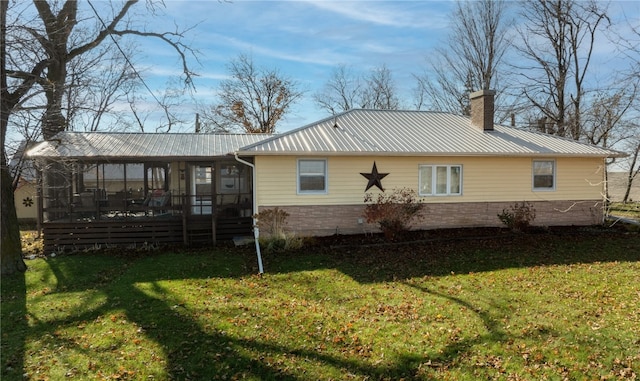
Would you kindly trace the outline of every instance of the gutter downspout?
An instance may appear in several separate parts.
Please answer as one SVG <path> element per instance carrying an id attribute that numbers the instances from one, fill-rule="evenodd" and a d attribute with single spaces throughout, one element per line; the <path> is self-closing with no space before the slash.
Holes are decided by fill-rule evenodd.
<path id="1" fill-rule="evenodd" d="M 256 181 L 256 176 L 255 165 L 238 157 L 238 153 L 234 151 L 235 160 L 250 167 L 252 170 L 252 202 L 253 212 L 252 216 L 253 220 L 253 226 L 254 238 L 256 250 L 259 273 L 261 274 L 264 272 L 259 242 L 259 228 L 258 228 L 256 215 L 258 214 L 257 198 Z"/>

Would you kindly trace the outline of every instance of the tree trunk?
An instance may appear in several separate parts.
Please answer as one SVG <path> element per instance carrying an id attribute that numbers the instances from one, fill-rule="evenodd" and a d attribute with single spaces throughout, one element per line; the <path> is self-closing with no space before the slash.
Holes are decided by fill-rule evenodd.
<path id="1" fill-rule="evenodd" d="M 16 103 L 7 91 L 6 70 L 6 46 L 5 42 L 6 30 L 6 16 L 9 2 L 2 1 L 0 8 L 1 27 L 0 36 L 1 76 L 0 117 L 0 143 L 1 147 L 0 158 L 0 275 L 7 275 L 26 271 L 26 265 L 22 258 L 20 233 L 14 201 L 14 192 L 11 175 L 7 165 L 6 148 L 5 144 L 10 110 Z"/>
<path id="2" fill-rule="evenodd" d="M 8 119 L 9 113 L 3 102 L 1 113 L 1 142 L 2 146 L 0 172 L 0 195 L 1 199 L 0 210 L 0 268 L 0 275 L 7 275 L 26 271 L 26 265 L 23 261 L 20 234 L 17 215 L 14 202 L 14 191 L 10 172 L 7 165 L 5 145 L 5 141 L 8 124 Z"/>
<path id="3" fill-rule="evenodd" d="M 630 160 L 629 168 L 627 174 L 627 178 L 625 194 L 622 201 L 625 205 L 629 200 L 629 198 L 634 179 L 635 179 L 636 175 L 640 172 L 640 168 L 638 169 L 635 168 L 640 154 L 640 141 L 634 151 Z"/>
<path id="4" fill-rule="evenodd" d="M 13 188 L 11 184 L 11 177 L 8 168 L 2 164 L 1 175 L 2 200 L 1 209 L 2 209 L 0 226 L 1 232 L 1 253 L 0 257 L 1 263 L 1 274 L 6 275 L 13 274 L 17 272 L 24 272 L 26 269 L 26 265 L 23 260 L 22 255 L 20 233 L 14 199 Z"/>
<path id="5" fill-rule="evenodd" d="M 633 181 L 631 177 L 628 177 L 626 185 L 625 193 L 622 202 L 623 204 L 627 204 L 629 200 L 629 197 L 632 186 Z"/>

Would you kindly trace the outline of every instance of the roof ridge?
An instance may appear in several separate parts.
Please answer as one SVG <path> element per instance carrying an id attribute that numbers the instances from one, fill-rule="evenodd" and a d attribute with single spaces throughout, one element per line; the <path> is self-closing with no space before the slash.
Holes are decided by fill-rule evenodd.
<path id="1" fill-rule="evenodd" d="M 269 133 L 236 133 L 228 132 L 230 133 L 216 132 L 209 133 L 181 132 L 152 132 L 136 131 L 132 132 L 124 131 L 91 131 L 87 132 L 83 131 L 61 131 L 55 135 L 72 134 L 80 134 L 85 135 L 89 134 L 112 135 L 181 135 L 191 135 L 214 136 L 262 136 L 260 135 L 271 136 L 275 134 Z"/>

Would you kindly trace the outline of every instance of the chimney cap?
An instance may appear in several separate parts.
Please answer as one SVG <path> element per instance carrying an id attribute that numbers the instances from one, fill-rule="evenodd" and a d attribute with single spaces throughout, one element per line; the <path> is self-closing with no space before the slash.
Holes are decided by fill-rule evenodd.
<path id="1" fill-rule="evenodd" d="M 470 95 L 470 99 L 474 99 L 483 96 L 495 96 L 496 92 L 495 90 L 477 90 L 479 91 L 472 92 Z"/>

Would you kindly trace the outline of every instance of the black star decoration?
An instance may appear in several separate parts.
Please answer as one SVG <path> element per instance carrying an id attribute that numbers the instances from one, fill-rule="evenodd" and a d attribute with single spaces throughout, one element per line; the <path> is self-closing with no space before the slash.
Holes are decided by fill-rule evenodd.
<path id="1" fill-rule="evenodd" d="M 384 189 L 382 185 L 381 180 L 389 174 L 387 173 L 379 173 L 376 164 L 374 160 L 373 167 L 371 173 L 359 173 L 363 176 L 368 179 L 368 183 L 365 192 L 374 186 L 378 187 L 382 191 L 384 192 Z"/>

